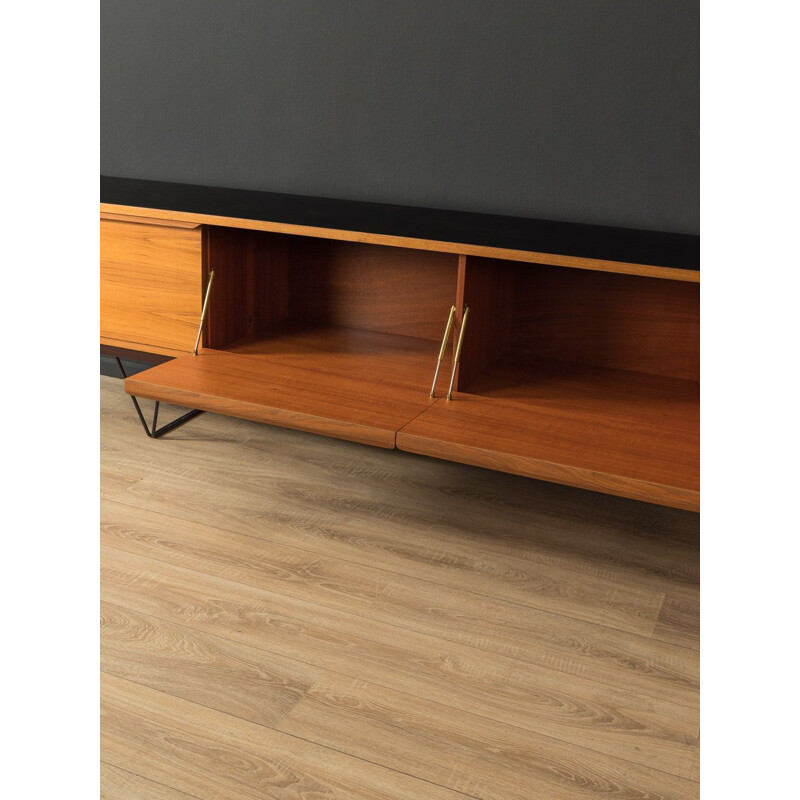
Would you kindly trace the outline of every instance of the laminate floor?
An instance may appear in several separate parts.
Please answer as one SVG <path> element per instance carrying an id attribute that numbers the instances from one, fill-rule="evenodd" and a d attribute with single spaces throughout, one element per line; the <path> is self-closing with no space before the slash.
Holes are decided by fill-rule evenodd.
<path id="1" fill-rule="evenodd" d="M 695 514 L 205 413 L 159 440 L 146 438 L 120 380 L 101 376 L 101 720 L 102 797 L 173 800 L 311 799 L 422 800 L 445 798 L 580 800 L 584 798 L 698 798 L 699 792 L 699 524 Z M 179 411 L 162 406 L 161 425 Z"/>

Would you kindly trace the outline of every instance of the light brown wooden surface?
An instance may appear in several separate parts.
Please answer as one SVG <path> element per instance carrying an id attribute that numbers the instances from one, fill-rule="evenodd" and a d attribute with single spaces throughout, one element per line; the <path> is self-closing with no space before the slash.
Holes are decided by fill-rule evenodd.
<path id="1" fill-rule="evenodd" d="M 101 784 L 101 800 L 197 800 L 194 796 L 186 794 L 154 781 L 149 780 L 136 774 L 101 762 L 100 776 Z"/>
<path id="2" fill-rule="evenodd" d="M 330 325 L 426 339 L 440 343 L 450 307 L 456 302 L 457 258 L 451 255 L 407 249 L 288 236 L 289 242 L 289 279 L 290 283 L 289 318 L 310 325 Z"/>
<path id="3" fill-rule="evenodd" d="M 103 798 L 209 798 L 548 798 L 637 797 L 682 799 L 698 797 L 698 530 L 697 515 L 386 450 L 206 414 L 159 440 L 146 438 L 120 380 L 101 378 Z"/>
<path id="4" fill-rule="evenodd" d="M 258 230 L 343 241 L 360 242 L 431 251 L 500 259 L 570 268 L 646 276 L 695 283 L 700 283 L 699 271 L 670 268 L 641 264 L 575 257 L 556 254 L 514 250 L 456 243 L 359 232 L 226 217 L 169 210 L 144 208 L 100 203 L 101 212 L 148 217 L 253 230 Z"/>
<path id="5" fill-rule="evenodd" d="M 174 220 L 135 216 L 105 212 L 101 212 L 100 216 L 101 220 L 107 220 L 140 224 L 146 224 L 171 227 L 180 228 L 198 228 L 201 224 L 194 222 L 189 222 Z"/>
<path id="6" fill-rule="evenodd" d="M 572 270 L 554 270 L 539 266 L 531 267 L 476 259 L 490 276 L 495 268 L 499 277 L 511 273 L 514 279 L 511 351 L 519 356 L 548 358 L 695 381 L 700 379 L 700 286 L 678 281 L 667 282 L 645 277 L 602 273 L 579 273 Z M 500 324 L 501 314 L 495 314 L 496 325 Z"/>
<path id="7" fill-rule="evenodd" d="M 126 382 L 126 391 L 134 395 L 359 442 L 408 451 L 691 510 L 699 509 L 699 387 L 694 381 L 510 355 L 472 382 L 473 392 L 457 394 L 452 402 L 441 398 L 451 369 L 449 357 L 443 364 L 436 401 L 428 397 L 428 385 L 437 354 L 435 344 L 422 339 L 340 328 L 284 326 L 270 336 L 245 338 L 225 351 L 208 350 L 159 366 Z"/>
<path id="8" fill-rule="evenodd" d="M 100 221 L 100 305 L 101 343 L 161 353 L 188 352 L 193 349 L 202 305 L 202 237 L 200 229 L 118 221 L 105 219 Z"/>
<path id="9" fill-rule="evenodd" d="M 257 334 L 288 318 L 289 273 L 288 248 L 290 237 L 283 235 L 208 226 L 206 230 L 207 261 L 209 270 L 214 269 L 214 282 L 207 315 L 205 343 L 211 348 L 223 349 L 240 338 Z"/>
<path id="10" fill-rule="evenodd" d="M 457 306 L 460 320 L 465 305 L 470 309 L 458 371 L 456 388 L 465 390 L 500 357 L 508 351 L 511 345 L 510 337 L 513 320 L 514 265 L 485 259 L 462 258 L 459 263 L 459 297 Z"/>
<path id="11" fill-rule="evenodd" d="M 117 351 L 130 352 L 125 357 L 130 357 L 130 353 L 139 355 L 132 360 L 138 360 L 144 363 L 151 363 L 145 360 L 147 356 L 151 355 L 166 356 L 171 358 L 175 358 L 186 354 L 187 350 L 183 349 L 177 350 L 173 348 L 163 347 L 149 343 L 144 343 L 133 341 L 128 341 L 100 336 L 100 345 L 115 349 Z"/>
<path id="12" fill-rule="evenodd" d="M 197 356 L 186 356 L 127 379 L 126 390 L 131 394 L 187 406 L 384 447 L 394 447 L 396 431 L 434 402 L 429 398 L 428 387 L 438 354 L 436 344 L 422 339 L 338 328 L 298 329 L 270 338 L 247 339 L 228 351 L 205 349 Z"/>
<path id="13" fill-rule="evenodd" d="M 472 386 L 475 393 L 457 393 L 451 401 L 440 401 L 397 432 L 397 447 L 404 450 L 580 487 L 692 510 L 699 510 L 699 387 L 693 382 L 546 360 L 526 360 L 510 356 Z"/>

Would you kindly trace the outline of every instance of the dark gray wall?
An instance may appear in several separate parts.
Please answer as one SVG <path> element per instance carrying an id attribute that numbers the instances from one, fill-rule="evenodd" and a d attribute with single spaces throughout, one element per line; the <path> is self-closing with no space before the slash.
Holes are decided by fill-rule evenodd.
<path id="1" fill-rule="evenodd" d="M 692 0 L 103 0 L 101 7 L 101 171 L 109 175 L 488 212 L 691 233 L 699 233 L 699 2 Z"/>

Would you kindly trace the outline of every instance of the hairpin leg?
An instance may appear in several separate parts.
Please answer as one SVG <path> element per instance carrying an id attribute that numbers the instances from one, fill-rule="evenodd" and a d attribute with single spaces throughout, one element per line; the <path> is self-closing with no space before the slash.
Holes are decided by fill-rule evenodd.
<path id="1" fill-rule="evenodd" d="M 195 409 L 190 411 L 159 429 L 156 427 L 160 404 L 159 400 L 155 402 L 152 429 L 148 426 L 136 397 L 131 394 L 131 399 L 137 412 L 138 416 L 145 431 L 148 437 L 153 438 L 158 438 L 175 429 L 191 419 L 203 413 L 203 410 Z M 118 367 L 123 378 L 127 378 L 126 374 L 121 361 L 119 357 L 115 357 Z"/>

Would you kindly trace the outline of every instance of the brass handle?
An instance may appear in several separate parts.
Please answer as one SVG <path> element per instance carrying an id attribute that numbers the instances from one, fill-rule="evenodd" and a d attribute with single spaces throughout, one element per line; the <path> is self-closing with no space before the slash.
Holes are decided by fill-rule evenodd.
<path id="1" fill-rule="evenodd" d="M 457 343 L 455 357 L 447 397 L 448 401 L 452 399 L 452 395 L 455 377 L 459 362 L 469 313 L 469 307 L 465 305 L 458 341 Z"/>
<path id="2" fill-rule="evenodd" d="M 195 356 L 197 355 L 202 331 L 206 315 L 207 308 L 210 296 L 210 293 L 214 275 L 213 269 L 210 273 L 201 314 L 201 318 L 193 353 Z"/>
<path id="3" fill-rule="evenodd" d="M 455 306 L 451 306 L 445 332 L 442 342 L 430 394 L 430 397 L 435 397 L 435 388 L 441 366 L 445 353 L 447 344 L 450 334 L 455 316 Z"/>

